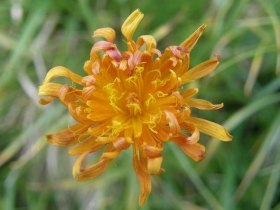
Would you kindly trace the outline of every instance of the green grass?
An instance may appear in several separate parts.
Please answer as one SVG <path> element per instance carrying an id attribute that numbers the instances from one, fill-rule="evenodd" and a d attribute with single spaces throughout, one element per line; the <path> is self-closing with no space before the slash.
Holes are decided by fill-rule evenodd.
<path id="1" fill-rule="evenodd" d="M 280 0 L 239 0 L 176 1 L 158 0 L 148 1 L 114 0 L 42 1 L 36 0 L 14 1 L 2 0 L 0 4 L 0 137 L 0 209 L 11 210 L 66 209 L 196 209 L 255 210 L 280 209 L 279 199 L 280 195 L 279 184 L 280 97 L 280 9 Z M 199 88 L 199 97 L 217 103 L 224 102 L 224 108 L 216 111 L 193 111 L 200 117 L 223 124 L 234 137 L 232 142 L 225 143 L 203 135 L 201 141 L 207 148 L 206 157 L 202 162 L 196 163 L 185 155 L 177 146 L 167 143 L 163 155 L 163 167 L 166 171 L 158 176 L 152 177 L 153 189 L 144 207 L 138 207 L 139 185 L 132 166 L 131 150 L 123 152 L 100 177 L 87 182 L 79 183 L 72 178 L 72 167 L 76 157 L 68 157 L 67 148 L 58 148 L 47 143 L 44 135 L 57 131 L 74 122 L 64 106 L 57 101 L 44 107 L 38 105 L 37 89 L 42 82 L 48 70 L 57 65 L 62 65 L 81 75 L 86 75 L 83 69 L 84 62 L 88 60 L 91 47 L 98 39 L 92 38 L 93 30 L 102 27 L 113 27 L 117 34 L 116 43 L 122 51 L 126 47 L 120 32 L 121 25 L 127 16 L 138 7 L 145 15 L 136 32 L 134 37 L 146 34 L 153 34 L 158 42 L 158 49 L 162 50 L 171 45 L 178 45 L 203 23 L 207 25 L 205 32 L 191 53 L 191 66 L 197 65 L 217 53 L 221 55 L 220 65 L 212 74 L 191 84 Z M 91 161 L 96 161 L 100 154 L 91 155 Z M 17 15 L 11 15 L 13 10 Z"/>

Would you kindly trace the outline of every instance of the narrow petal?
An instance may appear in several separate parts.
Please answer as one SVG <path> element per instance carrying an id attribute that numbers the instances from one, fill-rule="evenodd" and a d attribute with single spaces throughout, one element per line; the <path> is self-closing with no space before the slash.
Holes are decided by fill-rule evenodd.
<path id="1" fill-rule="evenodd" d="M 224 127 L 220 125 L 210 121 L 199 118 L 191 117 L 187 119 L 187 122 L 190 123 L 194 124 L 198 129 L 201 132 L 218 139 L 221 140 L 225 141 L 229 141 L 233 138 Z"/>
<path id="2" fill-rule="evenodd" d="M 93 111 L 89 114 L 87 116 L 88 119 L 93 120 L 91 121 L 98 123 L 96 122 L 101 122 L 109 118 L 111 118 L 115 116 L 117 114 L 112 110 L 91 110 Z"/>
<path id="3" fill-rule="evenodd" d="M 78 84 L 82 85 L 81 80 L 82 82 L 82 78 L 81 76 L 74 73 L 68 69 L 62 66 L 59 66 L 52 68 L 47 74 L 43 83 L 44 84 L 48 83 L 49 81 L 57 77 L 59 77 L 61 76 L 69 78 L 69 79 L 77 84 Z"/>
<path id="4" fill-rule="evenodd" d="M 187 83 L 192 81 L 203 77 L 210 73 L 218 66 L 219 62 L 218 58 L 217 60 L 209 60 L 202 63 L 194 67 L 188 71 L 181 77 L 182 83 L 183 84 Z"/>
<path id="5" fill-rule="evenodd" d="M 86 151 L 94 152 L 98 150 L 105 145 L 101 144 L 99 143 L 101 142 L 97 142 L 95 137 L 92 137 L 88 139 L 83 142 L 81 142 L 81 144 L 69 150 L 68 153 L 70 155 L 76 155 L 84 153 Z"/>
<path id="6" fill-rule="evenodd" d="M 180 93 L 184 99 L 190 98 L 191 97 L 197 94 L 198 93 L 198 89 L 196 88 L 191 88 L 187 90 Z"/>
<path id="7" fill-rule="evenodd" d="M 122 34 L 125 36 L 128 41 L 131 41 L 132 39 L 132 37 L 138 25 L 144 16 L 145 15 L 141 13 L 139 9 L 137 9 L 126 19 L 121 28 Z"/>
<path id="8" fill-rule="evenodd" d="M 74 164 L 72 171 L 72 174 L 75 179 L 76 179 L 77 175 L 80 173 L 80 167 L 82 162 L 87 155 L 88 155 L 89 151 L 90 150 L 83 152 L 77 159 Z"/>
<path id="9" fill-rule="evenodd" d="M 86 132 L 89 126 L 81 124 L 75 124 L 54 134 L 50 134 L 46 135 L 48 142 L 54 145 L 61 146 L 71 146 L 88 137 L 87 133 Z"/>
<path id="10" fill-rule="evenodd" d="M 107 41 L 112 42 L 115 40 L 116 34 L 115 36 L 115 31 L 111 28 L 101 28 L 96 30 L 95 29 L 93 36 L 94 37 L 102 37 L 106 39 Z"/>
<path id="11" fill-rule="evenodd" d="M 134 145 L 133 147 L 133 164 L 135 172 L 137 176 L 138 180 L 140 184 L 140 188 L 139 205 L 141 205 L 141 206 L 145 204 L 146 200 L 149 195 L 151 191 L 151 180 L 149 174 L 144 171 L 140 162 L 143 157 L 140 155 L 139 154 L 139 159 L 136 151 L 136 147 Z"/>
<path id="12" fill-rule="evenodd" d="M 206 27 L 207 26 L 203 24 L 202 26 L 201 26 L 190 36 L 182 43 L 179 45 L 183 46 L 189 50 L 187 51 L 191 51 L 192 49 L 195 45 L 198 40 L 202 34 L 204 30 Z"/>
<path id="13" fill-rule="evenodd" d="M 191 98 L 186 100 L 185 99 L 185 103 L 190 107 L 194 107 L 198 109 L 205 110 L 214 110 L 219 109 L 223 107 L 223 103 L 214 105 L 215 104 L 210 103 L 209 101 L 200 99 Z"/>

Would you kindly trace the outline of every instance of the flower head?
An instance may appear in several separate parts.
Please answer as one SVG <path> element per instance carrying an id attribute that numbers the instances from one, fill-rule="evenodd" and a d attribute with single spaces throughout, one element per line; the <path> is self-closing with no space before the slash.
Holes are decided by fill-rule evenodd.
<path id="1" fill-rule="evenodd" d="M 44 105 L 50 103 L 54 98 L 58 98 L 66 106 L 77 123 L 54 134 L 47 135 L 48 141 L 52 144 L 60 146 L 76 146 L 69 151 L 69 155 L 80 155 L 73 166 L 73 175 L 77 181 L 83 181 L 95 178 L 105 171 L 110 162 L 120 154 L 122 150 L 132 147 L 133 166 L 140 184 L 140 190 L 139 205 L 144 204 L 151 190 L 151 184 L 150 175 L 159 174 L 165 170 L 161 168 L 162 158 L 161 152 L 163 151 L 165 142 L 172 142 L 179 146 L 186 154 L 196 161 L 203 160 L 205 152 L 205 147 L 198 143 L 201 132 L 221 140 L 228 141 L 233 138 L 224 127 L 209 121 L 191 116 L 191 108 L 196 108 L 206 110 L 213 110 L 221 108 L 223 104 L 215 105 L 205 100 L 193 98 L 199 90 L 194 88 L 179 92 L 180 86 L 205 76 L 214 70 L 219 62 L 219 56 L 212 60 L 208 60 L 194 67 L 189 70 L 190 53 L 205 28 L 205 24 L 200 27 L 179 46 L 171 46 L 166 49 L 163 54 L 156 48 L 156 41 L 153 36 L 147 35 L 140 36 L 135 42 L 132 38 L 135 30 L 144 15 L 139 10 L 135 10 L 126 20 L 122 26 L 121 30 L 126 39 L 127 51 L 121 53 L 113 42 L 115 38 L 115 31 L 110 28 L 102 28 L 95 31 L 93 37 L 104 37 L 106 40 L 95 43 L 90 53 L 90 60 L 85 62 L 84 69 L 88 75 L 83 77 L 76 74 L 64 67 L 55 67 L 49 71 L 39 91 L 39 96 L 50 96 L 39 100 L 40 104 Z M 81 163 L 88 154 L 96 151 L 103 147 L 106 147 L 98 163 L 86 168 L 81 168 Z M 68 86 L 49 82 L 60 75 L 66 77 L 83 88 Z M 104 56 L 100 56 L 99 51 L 104 51 Z"/>

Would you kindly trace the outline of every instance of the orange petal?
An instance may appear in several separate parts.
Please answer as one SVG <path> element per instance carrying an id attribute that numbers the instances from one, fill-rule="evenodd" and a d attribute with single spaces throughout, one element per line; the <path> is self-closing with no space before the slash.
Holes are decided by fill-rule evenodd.
<path id="1" fill-rule="evenodd" d="M 143 35 L 138 38 L 136 43 L 141 47 L 144 43 L 146 46 L 146 50 L 150 50 L 154 48 L 156 48 L 156 41 L 153 36 L 149 35 Z"/>
<path id="2" fill-rule="evenodd" d="M 50 134 L 46 135 L 48 142 L 54 145 L 61 146 L 71 146 L 86 138 L 89 136 L 86 132 L 89 127 L 90 126 L 88 126 L 81 124 L 75 124 L 54 134 Z"/>
<path id="3" fill-rule="evenodd" d="M 70 103 L 78 100 L 81 99 L 82 95 L 82 94 L 81 90 L 75 88 L 69 87 L 65 84 L 65 86 L 64 84 L 60 90 L 59 94 L 59 98 L 61 102 L 62 103 L 66 106 L 70 105 L 68 104 Z"/>
<path id="4" fill-rule="evenodd" d="M 187 122 L 190 123 L 194 124 L 198 129 L 201 132 L 218 139 L 221 140 L 225 141 L 229 141 L 233 138 L 224 127 L 220 125 L 207 120 L 206 120 L 199 118 L 191 117 L 187 119 Z"/>
<path id="5" fill-rule="evenodd" d="M 99 162 L 87 168 L 81 169 L 79 170 L 82 172 L 75 177 L 77 181 L 84 181 L 95 178 L 96 177 L 103 173 L 107 168 L 110 163 L 114 158 L 118 156 L 119 152 L 120 151 L 112 150 L 113 148 L 112 144 L 109 144 L 103 153 L 102 157 L 100 158 Z"/>
<path id="6" fill-rule="evenodd" d="M 207 25 L 202 24 L 204 25 L 201 26 L 190 36 L 182 43 L 181 42 L 180 46 L 185 46 L 183 47 L 187 48 L 188 51 L 191 51 L 194 46 L 202 34 L 206 26 Z"/>
<path id="7" fill-rule="evenodd" d="M 131 41 L 132 39 L 132 37 L 138 25 L 144 16 L 145 15 L 141 13 L 139 9 L 137 9 L 126 19 L 121 28 L 122 34 L 125 36 L 128 41 Z"/>
<path id="8" fill-rule="evenodd" d="M 83 102 L 73 102 L 68 104 L 68 108 L 69 112 L 74 119 L 80 123 L 85 124 L 92 125 L 93 123 L 92 121 L 87 118 L 87 113 L 91 111 L 90 110 Z"/>
<path id="9" fill-rule="evenodd" d="M 160 173 L 164 171 L 165 170 L 161 168 L 161 165 L 163 157 L 162 156 L 158 156 L 160 157 L 150 158 L 148 160 L 148 168 L 149 174 L 154 175 L 160 174 Z"/>
<path id="10" fill-rule="evenodd" d="M 110 163 L 113 159 L 101 159 L 98 163 L 94 165 L 89 168 L 85 169 L 80 169 L 81 173 L 77 175 L 75 177 L 77 181 L 86 181 L 95 178 L 103 173 L 107 168 Z"/>
<path id="11" fill-rule="evenodd" d="M 162 141 L 166 142 L 170 140 L 171 136 L 170 133 L 168 126 L 164 125 L 166 124 L 162 125 L 159 124 L 155 129 L 157 133 L 152 133 L 154 139 L 157 139 L 158 141 Z"/>
<path id="12" fill-rule="evenodd" d="M 202 63 L 194 67 L 188 71 L 184 74 L 183 74 L 181 78 L 182 82 L 182 84 L 188 83 L 189 82 L 200 78 L 205 76 L 210 73 L 216 68 L 219 63 L 218 59 L 216 60 L 209 60 Z"/>
<path id="13" fill-rule="evenodd" d="M 181 92 L 180 93 L 184 99 L 186 99 L 191 97 L 197 94 L 198 93 L 198 89 L 196 88 L 191 88 L 185 91 Z"/>
<path id="14" fill-rule="evenodd" d="M 93 37 L 104 37 L 107 41 L 112 42 L 115 40 L 116 34 L 115 36 L 115 31 L 111 28 L 100 28 L 102 29 L 98 29 L 94 31 Z"/>
<path id="15" fill-rule="evenodd" d="M 41 96 L 46 96 L 59 97 L 59 94 L 60 90 L 63 86 L 64 85 L 53 83 L 49 83 L 39 86 L 38 95 Z"/>
<path id="16" fill-rule="evenodd" d="M 214 110 L 219 109 L 223 107 L 223 103 L 214 105 L 215 104 L 210 103 L 209 101 L 200 99 L 191 98 L 186 100 L 185 99 L 185 103 L 190 107 L 194 107 L 198 109 L 205 110 Z"/>
<path id="17" fill-rule="evenodd" d="M 92 112 L 91 113 L 87 115 L 87 118 L 93 121 L 94 122 L 98 123 L 103 121 L 109 118 L 111 118 L 115 116 L 117 114 L 114 111 L 110 110 L 92 110 Z"/>
<path id="18" fill-rule="evenodd" d="M 95 137 L 92 137 L 88 139 L 83 142 L 81 142 L 81 144 L 69 150 L 68 153 L 70 155 L 76 155 L 84 153 L 86 151 L 94 152 L 98 150 L 105 145 L 98 143 L 100 142 L 97 142 Z"/>
<path id="19" fill-rule="evenodd" d="M 113 159 L 117 157 L 120 153 L 120 151 L 118 150 L 110 152 L 104 152 L 102 155 L 101 159 L 104 159 L 102 158 L 107 159 Z"/>
<path id="20" fill-rule="evenodd" d="M 104 121 L 106 122 L 93 126 L 88 129 L 88 133 L 92 136 L 98 137 L 99 136 L 104 133 L 106 133 L 110 131 L 112 129 L 108 126 L 112 124 L 111 123 L 110 121 Z"/>
<path id="21" fill-rule="evenodd" d="M 158 146 L 151 146 L 145 145 L 143 146 L 143 150 L 145 153 L 147 157 L 152 158 L 158 157 L 161 156 L 161 152 L 163 151 L 163 143 L 160 147 Z"/>
<path id="22" fill-rule="evenodd" d="M 132 121 L 132 126 L 134 133 L 134 137 L 140 137 L 143 131 L 142 130 L 142 123 L 139 117 L 135 117 L 137 118 L 133 118 Z"/>
<path id="23" fill-rule="evenodd" d="M 170 132 L 173 134 L 171 135 L 175 135 L 179 133 L 180 131 L 180 127 L 178 123 L 177 119 L 173 114 L 172 112 L 165 110 L 164 111 L 166 115 L 166 119 L 167 119 L 169 123 L 168 123 L 170 127 Z"/>
<path id="24" fill-rule="evenodd" d="M 75 179 L 77 178 L 77 176 L 80 172 L 80 167 L 82 162 L 87 155 L 88 155 L 89 151 L 89 150 L 80 155 L 76 161 L 75 162 L 72 170 L 72 174 Z"/>
<path id="25" fill-rule="evenodd" d="M 81 76 L 74 73 L 68 69 L 62 66 L 58 66 L 53 68 L 52 68 L 47 74 L 44 81 L 43 80 L 43 84 L 47 83 L 51 80 L 57 77 L 59 77 L 61 76 L 69 78 L 69 79 L 77 84 L 78 84 L 82 85 L 81 80 L 82 82 L 82 78 Z"/>
<path id="26" fill-rule="evenodd" d="M 185 144 L 180 146 L 180 147 L 185 153 L 186 154 L 194 160 L 196 161 L 200 161 L 204 159 L 205 155 L 205 147 L 202 145 L 198 143 L 194 143 L 196 144 Z"/>
<path id="27" fill-rule="evenodd" d="M 112 141 L 113 146 L 118 150 L 120 151 L 121 150 L 125 150 L 130 147 L 130 145 L 124 137 L 118 137 L 113 143 Z"/>
<path id="28" fill-rule="evenodd" d="M 55 98 L 56 97 L 50 97 L 46 98 L 42 98 L 37 102 L 42 105 L 46 105 L 53 101 Z"/>
<path id="29" fill-rule="evenodd" d="M 139 205 L 141 205 L 141 206 L 145 204 L 146 200 L 149 195 L 151 191 L 151 180 L 149 174 L 144 171 L 143 168 L 142 164 L 140 162 L 143 157 L 140 154 L 138 160 L 138 154 L 137 156 L 135 145 L 133 148 L 133 163 L 134 169 L 140 184 L 140 188 Z"/>

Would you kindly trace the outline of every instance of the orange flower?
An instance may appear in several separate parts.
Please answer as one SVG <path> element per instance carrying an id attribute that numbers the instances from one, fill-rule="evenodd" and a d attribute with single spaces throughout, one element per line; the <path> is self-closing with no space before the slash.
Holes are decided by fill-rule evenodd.
<path id="1" fill-rule="evenodd" d="M 60 146 L 76 146 L 69 151 L 69 155 L 80 155 L 73 166 L 73 175 L 77 181 L 84 181 L 95 178 L 105 171 L 110 162 L 119 155 L 121 151 L 132 147 L 134 169 L 140 183 L 140 190 L 139 205 L 144 204 L 151 190 L 151 184 L 150 175 L 159 174 L 164 171 L 161 167 L 164 143 L 170 141 L 176 144 L 189 156 L 196 161 L 203 160 L 206 148 L 198 142 L 201 132 L 221 140 L 228 141 L 233 138 L 224 127 L 209 121 L 191 116 L 191 107 L 206 110 L 220 109 L 224 104 L 214 105 L 206 100 L 191 98 L 199 91 L 194 87 L 179 93 L 180 86 L 205 76 L 214 70 L 219 62 L 219 56 L 215 59 L 206 61 L 194 67 L 189 70 L 190 53 L 205 28 L 205 24 L 200 27 L 179 46 L 171 46 L 166 49 L 163 54 L 156 48 L 156 42 L 153 36 L 147 35 L 140 36 L 135 43 L 132 39 L 135 30 L 144 16 L 139 10 L 135 10 L 126 20 L 122 26 L 121 30 L 126 39 L 128 50 L 121 53 L 113 42 L 115 38 L 115 31 L 109 27 L 96 30 L 93 37 L 104 37 L 108 41 L 100 41 L 95 44 L 90 53 L 90 60 L 85 62 L 84 69 L 88 75 L 83 77 L 76 74 L 64 67 L 55 67 L 49 71 L 39 91 L 39 96 L 50 96 L 39 100 L 40 104 L 44 105 L 49 103 L 55 98 L 59 98 L 62 103 L 68 107 L 70 113 L 78 123 L 53 134 L 46 135 L 49 143 Z M 98 150 L 102 147 L 106 147 L 98 163 L 87 168 L 80 168 L 82 162 L 87 155 Z M 60 76 L 66 77 L 83 88 L 52 83 L 49 81 Z M 104 57 L 100 57 L 99 51 L 104 51 Z"/>

